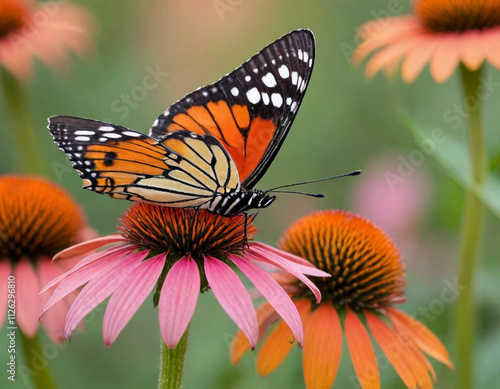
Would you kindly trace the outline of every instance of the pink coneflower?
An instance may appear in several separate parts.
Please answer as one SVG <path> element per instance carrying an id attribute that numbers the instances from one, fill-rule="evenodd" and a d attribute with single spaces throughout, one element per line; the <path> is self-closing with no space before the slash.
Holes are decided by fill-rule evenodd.
<path id="1" fill-rule="evenodd" d="M 253 348 L 257 343 L 259 331 L 256 313 L 249 294 L 233 269 L 238 268 L 253 283 L 290 327 L 297 342 L 302 345 L 303 334 L 301 321 L 296 308 L 281 286 L 257 264 L 266 264 L 293 274 L 310 287 L 315 298 L 320 299 L 319 289 L 304 275 L 325 276 L 324 272 L 318 270 L 305 260 L 263 244 L 251 241 L 256 232 L 251 219 L 243 215 L 224 217 L 201 210 L 171 208 L 138 203 L 134 203 L 121 218 L 120 233 L 81 244 L 59 253 L 55 258 L 62 259 L 78 256 L 85 256 L 74 268 L 49 284 L 44 290 L 58 284 L 44 310 L 50 312 L 50 308 L 69 293 L 84 285 L 69 311 L 65 322 L 65 338 L 69 337 L 78 324 L 88 313 L 105 299 L 111 295 L 104 317 L 103 336 L 105 345 L 110 346 L 149 294 L 154 289 L 154 304 L 158 305 L 161 334 L 167 347 L 174 348 L 184 334 L 193 314 L 199 293 L 211 289 L 222 306 L 245 335 Z M 106 245 L 112 246 L 98 252 L 93 251 Z"/>
<path id="2" fill-rule="evenodd" d="M 24 81 L 33 74 L 33 57 L 37 57 L 48 66 L 55 68 L 65 67 L 68 61 L 68 48 L 81 56 L 86 54 L 94 48 L 90 35 L 94 27 L 91 15 L 81 7 L 56 1 L 37 4 L 35 0 L 0 0 L 0 65 L 5 67 L 20 80 Z"/>
<path id="3" fill-rule="evenodd" d="M 354 54 L 354 60 L 360 61 L 371 53 L 377 51 L 367 63 L 366 74 L 370 77 L 382 69 L 392 74 L 402 60 L 402 78 L 408 82 L 412 82 L 429 62 L 431 74 L 437 82 L 445 82 L 460 62 L 472 72 L 478 69 L 486 59 L 495 67 L 500 69 L 500 2 L 496 0 L 417 0 L 414 6 L 414 15 L 372 20 L 361 27 L 361 37 L 363 41 Z"/>
<path id="4" fill-rule="evenodd" d="M 54 184 L 45 179 L 32 176 L 20 176 L 9 175 L 0 177 L 0 325 L 4 324 L 6 318 L 8 297 L 7 290 L 8 279 L 15 286 L 15 298 L 10 298 L 15 305 L 16 314 L 9 326 L 18 326 L 25 335 L 30 338 L 36 335 L 39 322 L 38 318 L 48 298 L 37 295 L 41 287 L 67 270 L 51 261 L 52 256 L 59 251 L 94 235 L 86 226 L 83 214 L 78 206 L 66 192 Z M 66 315 L 73 297 L 69 295 L 59 302 L 44 320 L 43 324 L 50 338 L 55 342 L 64 341 L 62 319 Z"/>
<path id="5" fill-rule="evenodd" d="M 393 306 L 404 301 L 404 268 L 398 251 L 388 237 L 369 221 L 354 214 L 342 211 L 321 211 L 300 219 L 287 230 L 279 243 L 284 250 L 307 259 L 319 268 L 330 274 L 331 278 L 318 278 L 313 281 L 324 296 L 320 305 L 312 304 L 310 293 L 300 281 L 289 275 L 278 277 L 281 283 L 289 292 L 301 315 L 304 325 L 303 365 L 305 384 L 308 389 L 329 389 L 335 380 L 342 353 L 343 340 L 345 336 L 350 356 L 361 387 L 365 389 L 380 388 L 379 371 L 370 333 L 408 388 L 432 388 L 433 369 L 423 352 L 452 367 L 447 351 L 440 341 L 423 324 Z M 291 334 L 287 324 L 281 321 L 274 328 L 264 342 L 257 358 L 257 369 L 260 374 L 267 375 L 280 365 L 293 346 L 289 341 Z M 258 310 L 261 327 L 261 338 L 277 317 L 273 309 L 266 304 Z M 235 364 L 250 347 L 239 332 L 232 344 L 231 359 Z"/>

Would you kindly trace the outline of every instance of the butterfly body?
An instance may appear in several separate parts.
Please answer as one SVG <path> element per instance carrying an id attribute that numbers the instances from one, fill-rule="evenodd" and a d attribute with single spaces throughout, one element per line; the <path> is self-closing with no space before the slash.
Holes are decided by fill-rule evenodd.
<path id="1" fill-rule="evenodd" d="M 198 89 L 176 102 L 156 119 L 151 128 L 149 136 L 116 124 L 68 116 L 54 116 L 49 119 L 49 129 L 59 147 L 67 154 L 83 180 L 84 188 L 116 198 L 174 207 L 200 208 L 224 216 L 230 216 L 256 208 L 264 208 L 271 204 L 276 198 L 253 187 L 266 171 L 279 150 L 289 130 L 304 95 L 313 67 L 315 45 L 312 33 L 308 30 L 295 30 L 270 44 L 242 65 L 213 84 Z"/>

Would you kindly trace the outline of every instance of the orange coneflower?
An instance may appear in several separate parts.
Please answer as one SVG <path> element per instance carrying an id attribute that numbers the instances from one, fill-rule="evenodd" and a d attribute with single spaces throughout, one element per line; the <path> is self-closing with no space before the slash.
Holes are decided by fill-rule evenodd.
<path id="1" fill-rule="evenodd" d="M 56 1 L 37 4 L 35 0 L 0 0 L 0 64 L 21 80 L 27 80 L 33 72 L 33 57 L 37 57 L 48 66 L 56 68 L 65 66 L 68 61 L 67 49 L 70 49 L 80 55 L 85 55 L 94 47 L 90 37 L 93 29 L 93 21 L 91 15 L 81 7 Z"/>
<path id="2" fill-rule="evenodd" d="M 23 176 L 8 175 L 0 177 L 0 325 L 5 323 L 8 299 L 15 307 L 16 316 L 9 317 L 9 327 L 18 327 L 29 339 L 36 335 L 39 322 L 38 318 L 47 299 L 38 295 L 41 288 L 50 281 L 68 270 L 58 264 L 52 263 L 52 256 L 59 251 L 72 245 L 94 236 L 94 232 L 87 227 L 81 209 L 65 191 L 46 179 L 33 176 Z M 51 339 L 59 343 L 64 340 L 63 331 L 64 327 L 60 320 L 66 313 L 72 300 L 70 296 L 58 304 L 42 323 Z M 8 298 L 7 283 L 14 286 L 13 295 Z"/>
<path id="3" fill-rule="evenodd" d="M 303 367 L 306 388 L 330 388 L 335 379 L 340 360 L 344 333 L 355 370 L 362 388 L 380 388 L 377 360 L 371 342 L 370 332 L 408 388 L 431 388 L 434 371 L 423 352 L 452 367 L 446 348 L 426 327 L 410 316 L 396 308 L 394 304 L 404 302 L 404 268 L 398 251 L 388 237 L 370 222 L 354 214 L 342 211 L 321 211 L 302 218 L 290 227 L 281 240 L 280 245 L 284 250 L 307 259 L 314 265 L 330 274 L 331 278 L 318 278 L 313 281 L 322 293 L 322 302 L 318 305 L 313 304 L 309 293 L 298 280 L 284 275 L 276 277 L 292 296 L 304 323 Z M 257 368 L 260 374 L 267 375 L 279 365 L 291 349 L 291 333 L 284 322 L 279 322 L 264 342 L 257 358 Z M 267 304 L 259 309 L 261 337 L 277 317 Z M 236 363 L 244 352 L 250 349 L 239 333 L 232 344 L 231 359 Z"/>
<path id="4" fill-rule="evenodd" d="M 395 70 L 398 63 L 402 60 L 402 79 L 411 83 L 418 75 L 427 63 L 430 63 L 431 76 L 438 82 L 445 82 L 460 62 L 471 71 L 478 70 L 484 60 L 488 60 L 493 66 L 500 69 L 500 2 L 496 0 L 416 0 L 414 7 L 414 15 L 372 20 L 361 27 L 361 37 L 363 41 L 354 54 L 354 60 L 360 61 L 371 53 L 378 51 L 368 62 L 365 74 L 372 76 L 383 68 L 390 74 Z"/>

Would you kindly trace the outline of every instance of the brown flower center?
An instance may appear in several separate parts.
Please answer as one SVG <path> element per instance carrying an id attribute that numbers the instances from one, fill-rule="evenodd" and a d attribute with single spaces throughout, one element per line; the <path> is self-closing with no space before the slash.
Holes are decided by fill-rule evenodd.
<path id="1" fill-rule="evenodd" d="M 400 259 L 399 253 L 389 238 L 373 224 L 358 216 L 344 211 L 321 211 L 300 219 L 287 230 L 280 242 L 281 248 L 308 260 L 320 269 L 329 273 L 333 276 L 329 278 L 314 278 L 313 280 L 321 291 L 324 301 L 329 300 L 335 304 L 341 306 L 347 305 L 354 309 L 359 308 L 374 308 L 396 302 L 404 292 L 404 267 Z"/>
<path id="2" fill-rule="evenodd" d="M 0 0 L 0 38 L 4 37 L 15 31 L 24 25 L 24 21 L 27 15 L 27 11 L 21 1 L 15 0 Z"/>
<path id="3" fill-rule="evenodd" d="M 244 215 L 238 215 L 231 217 L 226 217 L 213 214 L 207 211 L 201 210 L 165 207 L 140 203 L 134 203 L 124 214 L 121 219 L 121 224 L 118 228 L 123 236 L 132 243 L 144 249 L 148 249 L 155 253 L 171 252 L 183 256 L 189 253 L 194 259 L 199 259 L 202 254 L 217 257 L 226 253 L 241 253 L 246 243 L 246 239 L 251 240 L 257 231 L 252 223 L 252 218 Z"/>
<path id="4" fill-rule="evenodd" d="M 0 180 L 0 259 L 4 258 L 16 260 L 24 256 L 34 259 L 41 255 L 51 256 L 77 242 L 78 235 L 84 226 L 84 221 L 79 208 L 67 193 L 45 179 L 26 176 L 2 176 Z"/>
<path id="5" fill-rule="evenodd" d="M 416 3 L 415 10 L 416 15 L 420 17 L 428 28 L 435 32 L 462 32 L 470 30 L 480 30 L 500 26 L 500 1 L 496 0 L 420 0 Z"/>

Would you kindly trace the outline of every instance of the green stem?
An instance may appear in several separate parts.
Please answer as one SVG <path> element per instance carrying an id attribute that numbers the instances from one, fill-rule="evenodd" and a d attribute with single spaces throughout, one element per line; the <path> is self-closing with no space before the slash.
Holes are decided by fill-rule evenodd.
<path id="1" fill-rule="evenodd" d="M 48 363 L 44 356 L 43 351 L 40 346 L 37 334 L 34 338 L 29 338 L 19 331 L 23 351 L 25 356 L 26 364 L 27 364 L 32 378 L 37 389 L 55 389 L 56 387 L 48 368 Z"/>
<path id="2" fill-rule="evenodd" d="M 187 348 L 188 328 L 177 345 L 174 349 L 168 349 L 162 339 L 161 346 L 160 373 L 159 378 L 158 389 L 180 389 L 182 384 L 182 379 L 184 368 L 185 353 Z"/>
<path id="3" fill-rule="evenodd" d="M 478 93 L 481 86 L 480 81 L 481 69 L 472 72 L 462 65 L 461 70 L 461 75 L 469 120 L 469 132 L 468 139 L 469 155 L 472 178 L 472 184 L 467 189 L 461 229 L 459 253 L 459 284 L 462 290 L 457 302 L 456 319 L 457 372 L 458 376 L 458 387 L 462 389 L 469 389 L 473 387 L 473 379 L 472 375 L 474 348 L 474 319 L 473 286 L 474 276 L 477 265 L 477 249 L 481 234 L 481 225 L 483 213 L 483 206 L 478 194 L 482 191 L 485 179 L 487 166 L 487 156 L 481 120 L 480 101 Z"/>
<path id="4" fill-rule="evenodd" d="M 23 87 L 17 79 L 8 71 L 0 67 L 0 75 L 2 87 L 6 103 L 12 131 L 17 144 L 18 155 L 23 166 L 23 170 L 28 173 L 42 174 L 47 171 L 41 156 L 40 150 L 37 146 L 37 141 L 32 123 L 27 99 L 24 92 Z"/>

